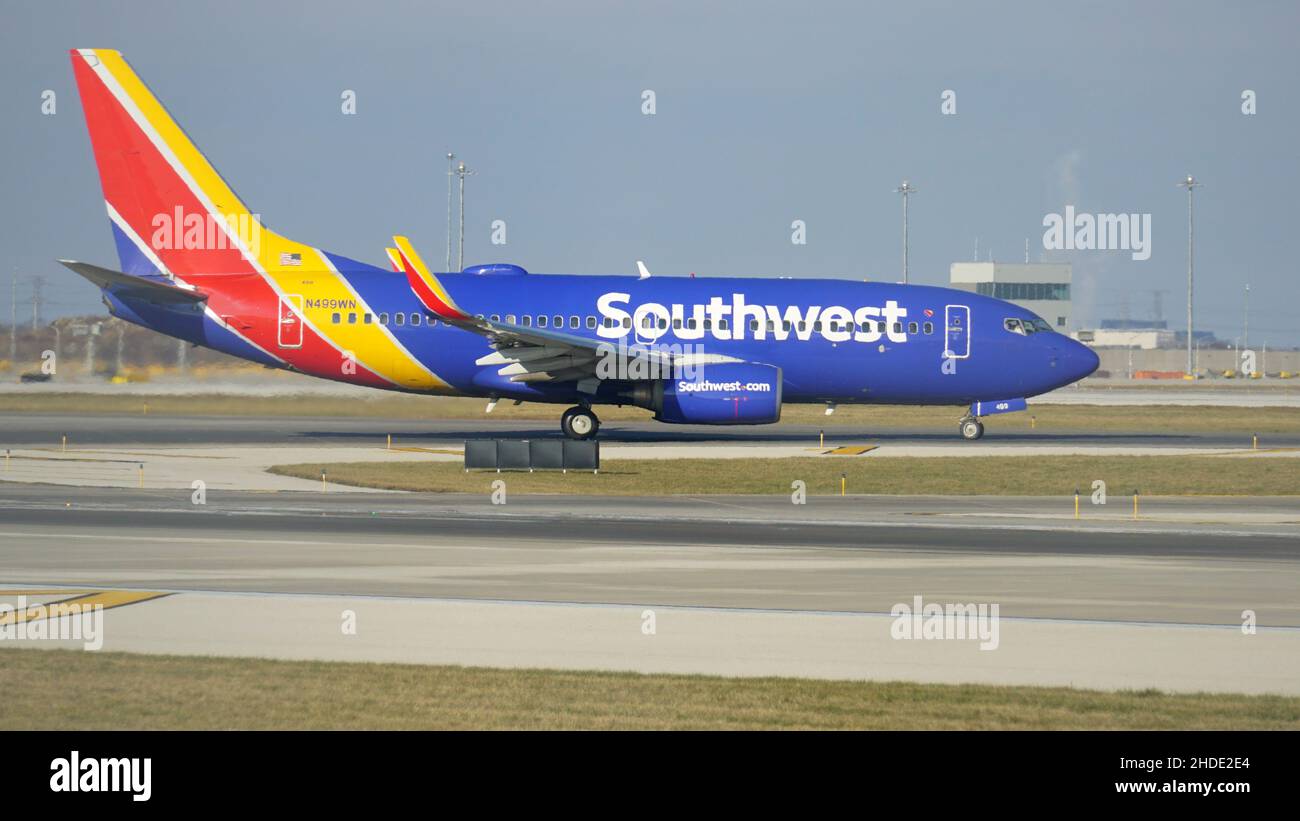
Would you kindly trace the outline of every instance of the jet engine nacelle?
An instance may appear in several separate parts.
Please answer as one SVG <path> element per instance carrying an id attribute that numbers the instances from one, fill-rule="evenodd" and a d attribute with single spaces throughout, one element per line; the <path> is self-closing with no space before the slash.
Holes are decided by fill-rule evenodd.
<path id="1" fill-rule="evenodd" d="M 782 401 L 782 377 L 780 368 L 768 365 L 745 363 L 719 363 L 695 367 L 693 377 L 661 380 L 654 383 L 651 408 L 656 414 L 656 420 L 668 423 L 724 425 L 729 424 L 760 424 L 777 422 L 780 417 Z"/>

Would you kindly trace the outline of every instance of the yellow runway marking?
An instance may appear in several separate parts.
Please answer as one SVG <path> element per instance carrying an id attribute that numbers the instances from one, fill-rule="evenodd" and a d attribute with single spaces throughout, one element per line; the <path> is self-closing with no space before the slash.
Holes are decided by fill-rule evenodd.
<path id="1" fill-rule="evenodd" d="M 861 455 L 876 449 L 877 446 L 872 445 L 870 446 L 842 446 L 825 452 L 823 455 Z"/>
<path id="2" fill-rule="evenodd" d="M 170 595 L 170 593 L 142 591 L 86 591 L 64 590 L 24 590 L 2 589 L 0 596 L 23 596 L 70 595 L 66 598 L 40 605 L 32 605 L 23 610 L 0 614 L 0 625 L 19 623 L 46 618 L 53 612 L 56 617 L 60 614 L 74 614 L 88 608 L 101 607 L 106 610 L 156 599 Z"/>

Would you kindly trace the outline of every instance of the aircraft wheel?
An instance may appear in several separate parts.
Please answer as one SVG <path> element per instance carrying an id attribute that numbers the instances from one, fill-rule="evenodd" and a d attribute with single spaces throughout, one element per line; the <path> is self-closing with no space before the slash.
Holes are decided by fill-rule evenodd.
<path id="1" fill-rule="evenodd" d="M 560 421 L 560 426 L 561 430 L 566 436 L 570 436 L 569 422 L 573 414 L 578 410 L 581 409 L 577 407 L 573 407 L 565 410 L 562 415 Z"/>
<path id="2" fill-rule="evenodd" d="M 595 437 L 599 429 L 600 423 L 595 414 L 586 408 L 576 407 L 566 411 L 561 420 L 561 427 L 567 437 L 577 440 L 587 440 Z"/>
<path id="3" fill-rule="evenodd" d="M 984 431 L 984 427 L 978 419 L 966 419 L 961 422 L 960 428 L 960 432 L 963 438 L 968 441 L 974 441 L 980 439 L 983 435 Z"/>

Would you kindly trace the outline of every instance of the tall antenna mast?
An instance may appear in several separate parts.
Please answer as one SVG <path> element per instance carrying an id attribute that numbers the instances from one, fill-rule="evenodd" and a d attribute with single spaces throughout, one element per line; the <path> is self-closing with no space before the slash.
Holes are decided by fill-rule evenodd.
<path id="1" fill-rule="evenodd" d="M 450 152 L 446 155 L 448 160 L 447 179 L 447 219 L 445 271 L 450 272 L 452 247 L 452 209 L 454 162 L 455 154 Z"/>
<path id="2" fill-rule="evenodd" d="M 1177 186 L 1186 188 L 1188 196 L 1188 257 L 1187 270 L 1188 274 L 1187 299 L 1187 373 L 1190 377 L 1195 378 L 1194 370 L 1193 343 L 1194 316 L 1193 312 L 1194 282 L 1194 214 L 1193 209 L 1194 189 L 1202 185 L 1190 174 Z"/>
<path id="3" fill-rule="evenodd" d="M 458 247 L 459 261 L 456 271 L 464 270 L 464 250 L 463 246 L 464 238 L 464 211 L 465 207 L 464 196 L 465 178 L 476 173 L 468 169 L 463 161 L 458 164 L 456 172 L 459 178 L 459 189 L 460 223 Z"/>
<path id="4" fill-rule="evenodd" d="M 909 277 L 908 244 L 908 203 L 909 195 L 915 192 L 916 188 L 905 179 L 894 192 L 902 194 L 903 213 L 903 283 L 907 285 Z"/>

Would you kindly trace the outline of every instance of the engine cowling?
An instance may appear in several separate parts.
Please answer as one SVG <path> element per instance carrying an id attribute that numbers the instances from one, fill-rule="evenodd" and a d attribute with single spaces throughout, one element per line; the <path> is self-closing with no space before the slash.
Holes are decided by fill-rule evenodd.
<path id="1" fill-rule="evenodd" d="M 730 424 L 760 424 L 777 422 L 780 417 L 782 401 L 782 376 L 780 368 L 768 365 L 745 363 L 722 363 L 700 366 L 693 377 L 662 380 L 655 383 L 652 408 L 656 413 L 656 420 L 669 423 L 725 425 Z"/>

